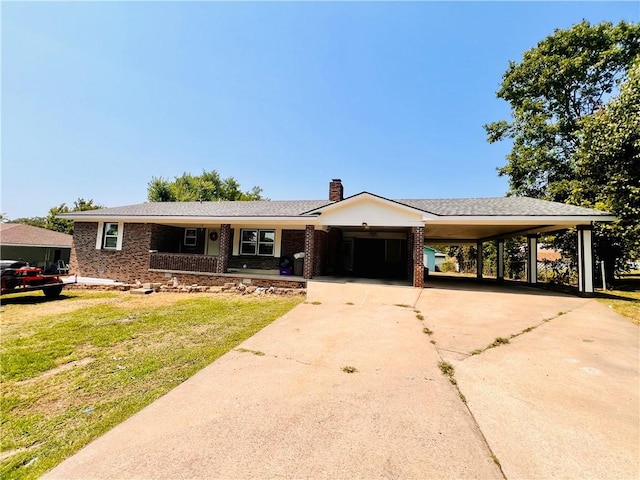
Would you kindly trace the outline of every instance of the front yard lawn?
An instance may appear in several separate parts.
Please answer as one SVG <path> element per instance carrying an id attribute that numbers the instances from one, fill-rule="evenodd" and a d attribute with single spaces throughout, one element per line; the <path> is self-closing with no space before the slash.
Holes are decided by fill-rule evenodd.
<path id="1" fill-rule="evenodd" d="M 0 361 L 1 403 L 0 478 L 36 478 L 96 438 L 161 396 L 301 302 L 304 297 L 247 297 L 200 294 L 189 296 L 167 293 L 137 296 L 124 292 L 94 292 L 66 291 L 58 301 L 43 301 L 39 295 L 4 297 L 0 308 L 2 328 Z"/>

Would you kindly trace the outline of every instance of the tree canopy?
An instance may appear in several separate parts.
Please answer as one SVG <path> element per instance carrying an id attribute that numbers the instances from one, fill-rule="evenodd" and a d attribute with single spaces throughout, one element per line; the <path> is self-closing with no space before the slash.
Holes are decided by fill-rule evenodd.
<path id="1" fill-rule="evenodd" d="M 555 201 L 584 205 L 606 210 L 620 216 L 625 209 L 623 196 L 632 193 L 627 187 L 637 186 L 638 161 L 630 148 L 618 149 L 616 154 L 604 147 L 608 139 L 602 126 L 611 124 L 611 116 L 620 117 L 638 97 L 628 93 L 624 105 L 613 111 L 610 106 L 621 100 L 617 96 L 637 88 L 630 79 L 632 67 L 640 54 L 640 24 L 621 22 L 616 25 L 606 22 L 595 25 L 583 21 L 566 30 L 558 30 L 524 53 L 520 63 L 510 62 L 497 96 L 510 103 L 512 121 L 502 120 L 485 125 L 489 143 L 511 139 L 512 148 L 506 159 L 506 165 L 498 169 L 500 175 L 509 177 L 509 195 L 523 195 Z M 606 253 L 602 235 L 603 229 L 599 227 L 596 251 L 603 258 L 613 253 Z M 556 245 L 570 251 L 575 243 L 559 236 Z M 618 234 L 629 225 L 618 222 Z M 631 252 L 618 249 L 617 255 L 629 256 Z M 617 182 L 606 189 L 599 189 L 605 183 Z M 635 235 L 632 230 L 624 234 Z M 618 257 L 619 265 L 624 260 Z"/>
<path id="2" fill-rule="evenodd" d="M 172 181 L 159 177 L 153 177 L 148 185 L 148 200 L 152 202 L 164 202 L 175 201 L 179 202 L 194 201 L 237 200 L 263 200 L 261 188 L 257 186 L 246 192 L 242 191 L 238 182 L 232 177 L 222 179 L 217 171 L 213 170 L 209 172 L 203 170 L 202 175 L 196 176 L 186 172 Z"/>
<path id="3" fill-rule="evenodd" d="M 615 222 L 598 226 L 599 251 L 606 251 L 605 256 L 624 262 L 627 258 L 636 259 L 640 258 L 640 54 L 629 72 L 627 81 L 622 84 L 619 96 L 611 100 L 606 106 L 581 121 L 581 143 L 576 156 L 576 168 L 577 178 L 571 184 L 570 202 L 614 212 L 618 218 Z"/>
<path id="4" fill-rule="evenodd" d="M 64 203 L 50 208 L 47 217 L 42 217 L 38 216 L 34 217 L 22 217 L 11 220 L 6 219 L 12 223 L 20 223 L 69 234 L 73 234 L 73 221 L 57 218 L 55 217 L 60 214 L 81 211 L 99 209 L 104 207 L 94 203 L 92 199 L 86 200 L 83 198 L 77 198 L 71 208 Z"/>
<path id="5" fill-rule="evenodd" d="M 69 208 L 65 203 L 55 206 L 50 209 L 45 221 L 44 228 L 68 234 L 73 234 L 73 228 L 74 224 L 72 220 L 57 218 L 57 215 L 67 213 L 81 211 L 100 209 L 105 207 L 100 205 L 94 204 L 92 199 L 86 200 L 82 198 L 78 198 L 74 203 L 73 207 Z"/>

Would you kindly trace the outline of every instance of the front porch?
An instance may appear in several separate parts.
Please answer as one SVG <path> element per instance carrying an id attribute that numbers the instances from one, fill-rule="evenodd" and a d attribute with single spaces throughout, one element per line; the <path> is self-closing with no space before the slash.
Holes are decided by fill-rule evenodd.
<path id="1" fill-rule="evenodd" d="M 242 269 L 228 268 L 226 272 L 219 272 L 218 268 L 221 261 L 219 257 L 200 254 L 150 252 L 149 272 L 156 281 L 169 281 L 174 277 L 182 284 L 212 284 L 239 283 L 261 287 L 306 288 L 306 279 L 301 276 L 287 275 L 281 275 L 278 270 Z"/>
<path id="2" fill-rule="evenodd" d="M 423 228 L 374 226 L 363 225 L 353 226 L 332 226 L 317 228 L 313 225 L 295 229 L 291 228 L 255 229 L 257 234 L 272 231 L 275 244 L 271 255 L 244 254 L 240 240 L 245 238 L 248 228 L 233 228 L 228 223 L 196 228 L 173 225 L 153 229 L 151 233 L 150 249 L 148 255 L 148 274 L 156 281 L 166 281 L 174 276 L 182 283 L 217 284 L 245 279 L 254 284 L 272 282 L 292 284 L 306 284 L 306 280 L 323 276 L 342 276 L 350 278 L 367 278 L 405 282 L 421 288 L 423 279 L 422 250 Z M 186 251 L 181 239 L 190 238 L 189 230 L 193 231 L 194 244 L 190 251 Z M 304 259 L 295 259 L 297 253 L 304 253 Z M 167 237 L 173 237 L 173 242 L 166 241 Z"/>

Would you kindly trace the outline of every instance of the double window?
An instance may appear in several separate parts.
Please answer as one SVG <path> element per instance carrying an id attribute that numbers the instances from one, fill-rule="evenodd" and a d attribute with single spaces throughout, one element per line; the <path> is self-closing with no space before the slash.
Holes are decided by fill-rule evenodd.
<path id="1" fill-rule="evenodd" d="M 240 248 L 240 255 L 249 255 L 272 256 L 274 255 L 275 236 L 275 230 L 257 229 L 241 229 Z"/>
<path id="2" fill-rule="evenodd" d="M 196 228 L 186 228 L 185 230 L 184 241 L 184 245 L 187 246 L 196 246 L 197 242 L 197 233 L 198 233 Z"/>
<path id="3" fill-rule="evenodd" d="M 119 227 L 118 223 L 104 223 L 103 248 L 106 249 L 116 249 L 118 242 L 118 235 Z"/>

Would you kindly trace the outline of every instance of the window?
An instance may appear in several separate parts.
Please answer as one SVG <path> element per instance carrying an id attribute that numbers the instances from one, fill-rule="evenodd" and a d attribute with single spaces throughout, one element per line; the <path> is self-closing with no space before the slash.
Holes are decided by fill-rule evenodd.
<path id="1" fill-rule="evenodd" d="M 197 229 L 193 228 L 186 228 L 185 230 L 184 241 L 184 245 L 187 246 L 196 246 L 197 242 Z"/>
<path id="2" fill-rule="evenodd" d="M 240 245 L 240 255 L 250 255 L 273 256 L 274 254 L 275 236 L 275 230 L 243 229 L 241 230 Z"/>
<path id="3" fill-rule="evenodd" d="M 116 249 L 118 242 L 118 223 L 104 223 L 103 249 Z"/>
<path id="4" fill-rule="evenodd" d="M 96 250 L 106 249 L 107 250 L 122 250 L 124 223 L 120 222 L 99 222 L 97 230 L 95 246 Z"/>

